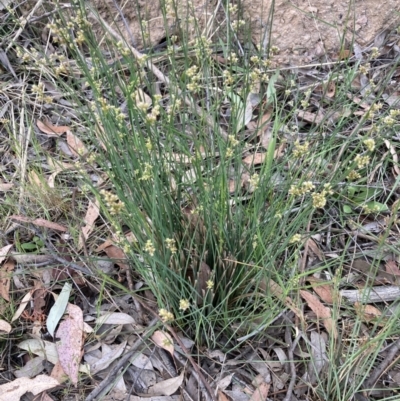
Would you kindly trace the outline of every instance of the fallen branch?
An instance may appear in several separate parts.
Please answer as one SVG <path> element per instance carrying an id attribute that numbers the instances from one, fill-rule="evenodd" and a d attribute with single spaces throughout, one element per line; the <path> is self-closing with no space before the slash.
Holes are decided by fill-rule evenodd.
<path id="1" fill-rule="evenodd" d="M 366 303 L 385 302 L 392 301 L 396 300 L 400 298 L 400 286 L 381 286 L 377 287 L 367 288 L 355 290 L 341 290 L 340 295 L 345 298 L 351 303 L 359 302 Z"/>

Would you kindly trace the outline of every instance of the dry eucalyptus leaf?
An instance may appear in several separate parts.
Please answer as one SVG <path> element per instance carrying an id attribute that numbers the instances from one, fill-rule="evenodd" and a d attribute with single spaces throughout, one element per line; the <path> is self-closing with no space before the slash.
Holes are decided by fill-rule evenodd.
<path id="1" fill-rule="evenodd" d="M 381 311 L 375 307 L 371 305 L 365 305 L 357 301 L 357 302 L 353 303 L 358 316 L 365 322 L 372 322 L 378 320 L 379 320 L 382 315 Z M 384 325 L 384 322 L 382 321 L 380 325 Z"/>
<path id="2" fill-rule="evenodd" d="M 37 395 L 42 392 L 53 388 L 59 385 L 58 381 L 48 376 L 44 375 L 40 375 L 32 379 L 26 377 L 20 378 L 2 385 L 0 385 L 0 401 L 19 401 L 24 394 L 28 392 L 32 393 L 33 395 Z"/>
<path id="3" fill-rule="evenodd" d="M 396 261 L 392 260 L 388 260 L 385 266 L 387 274 L 388 273 L 396 276 L 400 276 L 400 270 Z"/>
<path id="4" fill-rule="evenodd" d="M 314 277 L 309 277 L 306 279 L 310 282 L 313 289 L 324 302 L 331 304 L 333 303 L 333 289 L 331 285 L 327 284 L 325 280 L 318 279 Z"/>
<path id="5" fill-rule="evenodd" d="M 76 157 L 85 155 L 88 152 L 83 142 L 74 134 L 69 130 L 67 132 L 67 143 L 72 154 Z"/>
<path id="6" fill-rule="evenodd" d="M 99 359 L 95 362 L 91 364 L 90 369 L 91 374 L 93 375 L 109 367 L 112 362 L 119 358 L 122 354 L 126 346 L 127 342 L 125 341 L 110 350 L 106 345 L 103 345 L 103 349 L 104 355 Z"/>
<path id="7" fill-rule="evenodd" d="M 270 386 L 270 384 L 268 383 L 262 382 L 262 383 L 258 385 L 258 386 L 255 390 L 249 401 L 262 401 L 266 400 L 269 392 Z"/>
<path id="8" fill-rule="evenodd" d="M 48 134 L 50 136 L 55 136 L 57 137 L 71 129 L 67 126 L 56 126 L 51 123 L 47 121 L 43 122 L 39 120 L 37 120 L 36 124 L 39 129 L 44 133 Z"/>
<path id="9" fill-rule="evenodd" d="M 0 263 L 2 263 L 6 258 L 9 252 L 13 245 L 12 244 L 4 246 L 0 250 Z"/>
<path id="10" fill-rule="evenodd" d="M 12 326 L 6 321 L 1 319 L 0 322 L 0 332 L 3 332 L 10 333 L 12 329 Z"/>
<path id="11" fill-rule="evenodd" d="M 23 367 L 13 372 L 16 378 L 26 377 L 31 378 L 35 377 L 43 371 L 44 367 L 44 363 L 45 359 L 41 357 L 35 357 L 27 361 Z"/>
<path id="12" fill-rule="evenodd" d="M 84 220 L 86 224 L 81 230 L 81 234 L 82 234 L 79 239 L 78 247 L 78 251 L 82 249 L 84 245 L 84 240 L 88 239 L 89 235 L 94 228 L 94 224 L 100 213 L 100 206 L 99 202 L 96 198 L 95 201 L 90 200 L 88 206 Z"/>
<path id="13" fill-rule="evenodd" d="M 79 364 L 82 357 L 83 339 L 83 312 L 77 305 L 68 304 L 67 308 L 68 314 L 66 318 L 61 322 L 55 336 L 60 339 L 56 344 L 59 357 L 59 361 L 61 366 L 72 382 L 76 387 L 78 383 Z"/>
<path id="14" fill-rule="evenodd" d="M 174 352 L 174 345 L 172 337 L 167 333 L 159 330 L 155 332 L 154 333 L 151 338 L 156 345 L 164 349 L 170 353 L 173 358 Z"/>
<path id="15" fill-rule="evenodd" d="M 309 292 L 304 290 L 300 290 L 300 294 L 306 301 L 311 310 L 317 315 L 318 319 L 320 319 L 327 330 L 336 340 L 337 337 L 337 331 L 335 323 L 331 316 L 331 310 L 320 302 L 318 298 Z"/>
<path id="16" fill-rule="evenodd" d="M 267 155 L 266 153 L 255 153 L 248 156 L 247 156 L 243 159 L 243 163 L 249 167 L 253 166 L 251 165 L 261 164 L 263 163 Z"/>
<path id="17" fill-rule="evenodd" d="M 96 324 L 97 324 L 103 325 L 101 324 L 119 325 L 132 324 L 136 323 L 133 317 L 125 313 L 117 312 L 107 312 L 101 316 L 96 319 Z"/>
<path id="18" fill-rule="evenodd" d="M 64 232 L 68 230 L 67 229 L 66 227 L 56 223 L 51 222 L 47 220 L 41 218 L 33 219 L 23 216 L 19 215 L 13 215 L 8 218 L 21 222 L 24 222 L 43 227 L 53 230 Z"/>
<path id="19" fill-rule="evenodd" d="M 171 395 L 177 391 L 181 385 L 183 381 L 184 375 L 183 371 L 179 376 L 169 379 L 163 381 L 156 384 L 148 389 L 148 394 L 151 395 L 157 396 L 162 395 L 167 395 L 167 396 Z"/>
<path id="20" fill-rule="evenodd" d="M 58 353 L 56 348 L 56 344 L 51 342 L 38 339 L 28 339 L 18 344 L 18 347 L 28 352 L 39 356 L 45 359 L 54 364 L 56 364 L 59 360 Z"/>
<path id="21" fill-rule="evenodd" d="M 17 310 L 11 320 L 12 322 L 19 318 L 19 317 L 25 309 L 28 303 L 32 298 L 32 295 L 33 291 L 29 291 L 23 298 Z"/>

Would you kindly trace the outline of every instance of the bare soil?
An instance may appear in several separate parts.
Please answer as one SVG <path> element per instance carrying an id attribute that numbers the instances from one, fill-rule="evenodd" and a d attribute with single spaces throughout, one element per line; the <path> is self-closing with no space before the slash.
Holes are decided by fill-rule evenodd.
<path id="1" fill-rule="evenodd" d="M 272 0 L 243 0 L 238 2 L 230 2 L 238 6 L 237 18 L 246 20 L 243 29 L 251 30 L 253 43 L 261 46 L 271 39 L 271 45 L 278 46 L 280 50 L 277 60 L 279 64 L 299 65 L 308 63 L 317 58 L 329 60 L 336 59 L 342 50 L 356 51 L 354 46 L 363 49 L 369 45 L 381 46 L 380 37 L 383 31 L 393 27 L 400 22 L 400 2 L 396 0 L 379 1 L 375 0 L 344 0 L 340 1 L 328 0 L 276 0 L 271 33 L 269 27 Z M 203 33 L 214 38 L 218 37 L 218 32 L 223 32 L 226 25 L 225 1 L 210 0 L 176 0 L 175 11 L 170 11 L 167 18 L 163 17 L 160 1 L 137 0 L 133 1 L 119 0 L 92 0 L 94 6 L 105 20 L 122 33 L 124 37 L 139 49 L 158 44 L 168 35 L 176 34 L 176 15 L 184 26 L 186 23 L 191 37 Z M 94 25 L 99 37 L 101 30 L 99 26 Z M 145 34 L 144 41 L 142 36 L 143 21 Z"/>

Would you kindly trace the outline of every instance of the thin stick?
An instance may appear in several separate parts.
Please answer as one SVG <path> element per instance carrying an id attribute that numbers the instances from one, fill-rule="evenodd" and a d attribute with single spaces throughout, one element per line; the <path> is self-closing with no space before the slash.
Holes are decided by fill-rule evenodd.
<path id="1" fill-rule="evenodd" d="M 390 365 L 393 365 L 393 360 L 396 356 L 397 361 L 400 357 L 398 353 L 400 349 L 400 339 L 397 339 L 397 341 L 393 343 L 387 355 L 380 365 L 378 365 L 367 380 L 363 384 L 364 389 L 368 389 L 368 388 L 372 389 L 373 386 L 382 374 L 387 370 Z"/>
<path id="2" fill-rule="evenodd" d="M 290 333 L 290 329 L 289 325 L 286 326 L 285 335 L 285 339 L 286 343 L 290 344 L 290 345 L 288 349 L 288 357 L 290 366 L 291 378 L 287 391 L 286 395 L 283 401 L 290 401 L 292 397 L 292 393 L 295 385 L 297 375 L 296 373 L 296 369 L 294 361 L 294 349 L 297 344 L 298 340 L 299 337 L 293 341 L 292 341 Z"/>

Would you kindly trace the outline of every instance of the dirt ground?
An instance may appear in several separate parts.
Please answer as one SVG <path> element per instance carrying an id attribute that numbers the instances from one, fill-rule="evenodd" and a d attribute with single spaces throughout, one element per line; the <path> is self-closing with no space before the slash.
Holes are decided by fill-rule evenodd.
<path id="1" fill-rule="evenodd" d="M 276 0 L 271 35 L 271 44 L 279 47 L 278 63 L 294 65 L 306 64 L 317 58 L 328 60 L 336 59 L 341 49 L 353 51 L 352 42 L 353 38 L 358 49 L 363 49 L 369 45 L 379 45 L 379 35 L 383 30 L 400 23 L 400 2 L 396 0 L 379 1 L 375 0 L 292 0 Z M 121 32 L 133 44 L 139 49 L 158 44 L 168 35 L 176 34 L 175 24 L 177 15 L 182 24 L 186 23 L 191 36 L 197 35 L 201 32 L 215 38 L 226 28 L 226 2 L 215 0 L 175 0 L 175 6 L 168 6 L 173 0 L 166 0 L 167 18 L 163 17 L 159 1 L 137 0 L 90 0 L 103 18 Z M 246 22 L 242 29 L 251 28 L 253 44 L 267 43 L 269 36 L 269 20 L 272 0 L 243 0 L 230 2 L 230 7 L 237 4 L 238 10 L 232 19 L 242 19 Z M 145 44 L 142 38 L 142 28 L 145 33 Z M 164 27 L 168 25 L 168 33 Z"/>

